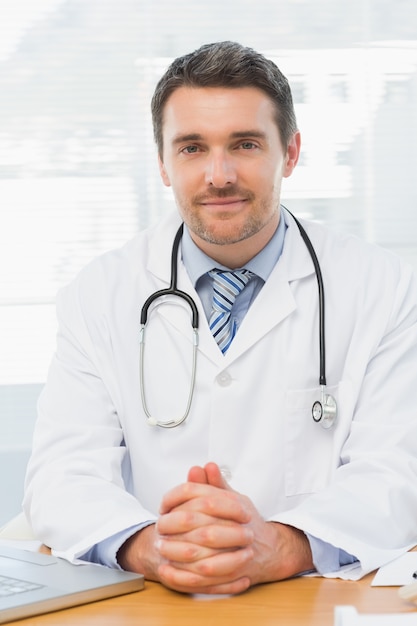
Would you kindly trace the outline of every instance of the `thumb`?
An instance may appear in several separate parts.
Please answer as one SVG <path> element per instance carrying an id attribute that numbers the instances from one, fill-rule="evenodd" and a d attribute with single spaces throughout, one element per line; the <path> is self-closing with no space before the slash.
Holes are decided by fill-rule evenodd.
<path id="1" fill-rule="evenodd" d="M 187 476 L 187 481 L 190 482 L 198 483 L 202 484 L 206 484 L 208 483 L 206 473 L 204 468 L 198 466 L 194 466 L 190 468 L 190 469 Z"/>
<path id="2" fill-rule="evenodd" d="M 218 488 L 225 489 L 232 491 L 232 489 L 227 482 L 223 476 L 221 471 L 218 465 L 214 461 L 206 464 L 204 468 L 206 475 L 207 479 L 207 483 Z"/>

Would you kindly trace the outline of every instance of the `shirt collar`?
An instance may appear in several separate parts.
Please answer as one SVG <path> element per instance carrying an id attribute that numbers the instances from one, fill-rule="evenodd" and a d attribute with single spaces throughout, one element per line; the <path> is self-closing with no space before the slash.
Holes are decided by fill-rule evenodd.
<path id="1" fill-rule="evenodd" d="M 266 281 L 276 264 L 282 252 L 283 248 L 286 229 L 287 228 L 282 209 L 278 226 L 273 236 L 266 246 L 254 257 L 249 262 L 245 264 L 245 268 L 251 271 L 265 281 Z M 182 259 L 194 287 L 201 276 L 205 274 L 214 267 L 221 269 L 230 269 L 216 262 L 204 253 L 193 241 L 188 229 L 185 225 L 181 245 Z"/>

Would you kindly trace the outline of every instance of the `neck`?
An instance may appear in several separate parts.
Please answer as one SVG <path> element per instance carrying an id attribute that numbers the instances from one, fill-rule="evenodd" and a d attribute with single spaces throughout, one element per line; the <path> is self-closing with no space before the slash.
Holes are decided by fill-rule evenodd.
<path id="1" fill-rule="evenodd" d="M 208 256 L 216 262 L 228 268 L 232 269 L 241 268 L 259 253 L 269 242 L 273 236 L 278 226 L 280 217 L 278 214 L 259 231 L 252 236 L 235 243 L 227 244 L 217 244 L 208 242 L 190 231 L 191 237 L 196 245 Z"/>

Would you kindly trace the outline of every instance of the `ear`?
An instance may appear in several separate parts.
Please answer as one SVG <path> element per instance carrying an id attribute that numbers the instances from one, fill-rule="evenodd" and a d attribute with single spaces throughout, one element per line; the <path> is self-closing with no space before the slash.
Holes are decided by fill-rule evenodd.
<path id="1" fill-rule="evenodd" d="M 171 184 L 163 162 L 160 155 L 158 155 L 158 164 L 161 177 L 163 182 L 165 186 L 169 187 Z"/>
<path id="2" fill-rule="evenodd" d="M 289 177 L 292 173 L 298 161 L 300 153 L 301 141 L 300 131 L 297 131 L 291 138 L 287 147 L 287 151 L 285 159 L 283 174 L 284 177 Z"/>

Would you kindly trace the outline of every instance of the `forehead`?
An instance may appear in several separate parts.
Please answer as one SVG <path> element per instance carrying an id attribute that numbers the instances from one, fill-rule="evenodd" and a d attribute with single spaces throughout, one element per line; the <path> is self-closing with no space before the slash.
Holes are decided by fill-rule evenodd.
<path id="1" fill-rule="evenodd" d="M 274 104 L 267 94 L 259 89 L 252 87 L 233 88 L 221 87 L 206 87 L 202 88 L 180 87 L 171 94 L 165 105 L 163 115 L 163 131 L 164 139 L 169 141 L 178 134 L 191 133 L 197 133 L 204 136 L 217 131 L 227 134 L 233 134 L 234 132 L 252 129 L 269 134 L 276 125 Z"/>

